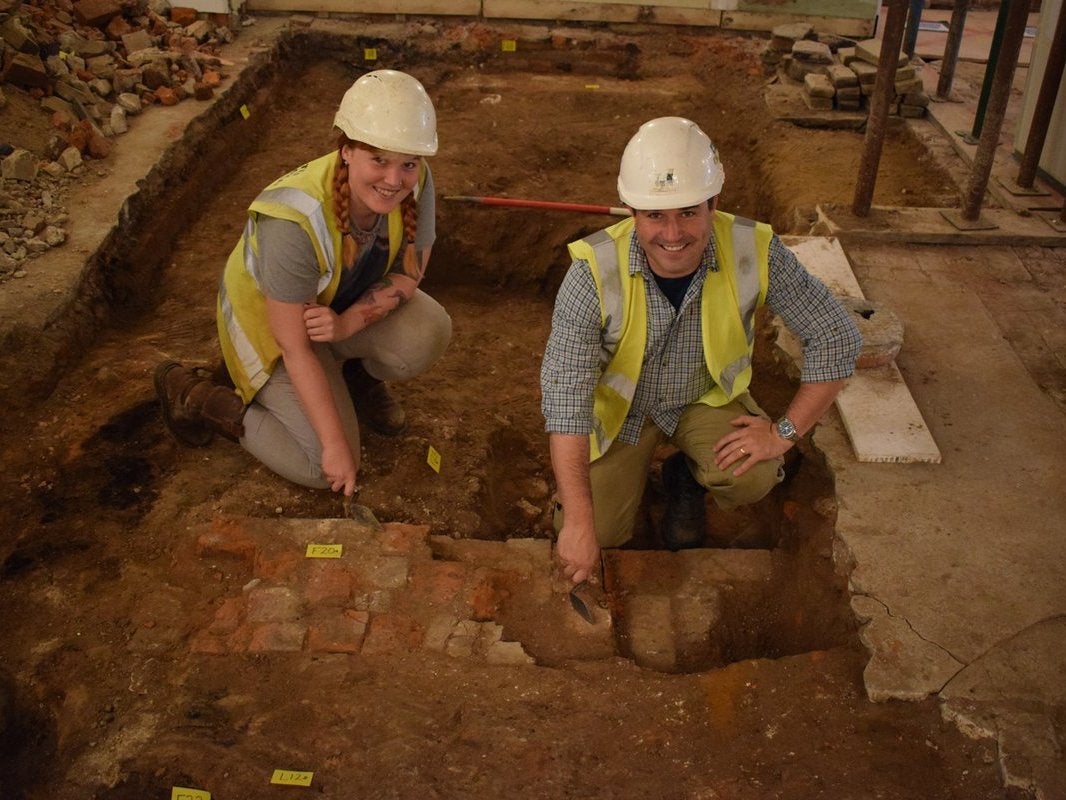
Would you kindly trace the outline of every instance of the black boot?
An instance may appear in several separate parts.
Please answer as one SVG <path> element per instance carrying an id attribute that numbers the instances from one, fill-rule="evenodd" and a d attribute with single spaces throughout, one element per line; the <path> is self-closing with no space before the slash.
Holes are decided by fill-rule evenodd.
<path id="1" fill-rule="evenodd" d="M 666 509 L 663 521 L 662 536 L 667 548 L 673 551 L 702 546 L 706 535 L 705 506 L 706 489 L 695 480 L 688 467 L 685 453 L 679 452 L 663 461 L 662 468 L 662 480 L 666 496 Z"/>
<path id="2" fill-rule="evenodd" d="M 385 435 L 394 436 L 400 434 L 406 428 L 406 419 L 404 410 L 397 400 L 392 396 L 384 382 L 370 375 L 365 369 L 360 359 L 346 360 L 341 370 L 354 404 L 358 418 L 366 423 L 377 432 Z"/>
<path id="3" fill-rule="evenodd" d="M 211 380 L 207 371 L 187 368 L 173 361 L 167 361 L 158 366 L 154 374 L 154 383 L 166 426 L 182 443 L 197 447 L 206 446 L 216 432 L 235 441 L 244 435 L 243 418 L 245 407 L 241 398 L 230 388 L 218 385 Z"/>

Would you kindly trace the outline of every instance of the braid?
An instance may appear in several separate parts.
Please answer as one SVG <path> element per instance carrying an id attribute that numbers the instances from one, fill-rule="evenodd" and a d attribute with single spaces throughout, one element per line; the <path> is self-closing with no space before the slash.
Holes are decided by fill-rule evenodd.
<path id="1" fill-rule="evenodd" d="M 410 192 L 404 199 L 401 207 L 403 224 L 405 239 L 409 244 L 414 242 L 417 231 L 418 210 L 414 192 Z"/>
<path id="2" fill-rule="evenodd" d="M 355 263 L 358 253 L 358 244 L 350 231 L 349 203 L 350 197 L 350 189 L 348 181 L 348 167 L 338 148 L 337 161 L 333 178 L 332 191 L 333 196 L 335 220 L 342 234 L 342 268 Z"/>

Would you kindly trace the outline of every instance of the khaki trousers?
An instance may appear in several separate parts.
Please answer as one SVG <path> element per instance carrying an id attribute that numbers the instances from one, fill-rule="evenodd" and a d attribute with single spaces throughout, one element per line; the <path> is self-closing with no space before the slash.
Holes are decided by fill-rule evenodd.
<path id="1" fill-rule="evenodd" d="M 359 427 L 352 401 L 342 375 L 342 363 L 349 358 L 361 358 L 368 373 L 381 380 L 394 381 L 409 379 L 425 371 L 443 355 L 451 336 L 451 319 L 443 307 L 419 289 L 410 301 L 345 341 L 330 343 L 313 343 L 312 347 L 324 370 L 350 449 L 358 465 L 360 450 Z M 321 444 L 302 407 L 284 363 L 279 362 L 271 376 L 247 408 L 244 419 L 245 435 L 241 440 L 242 446 L 271 470 L 294 483 L 313 488 L 327 488 L 329 483 L 321 474 Z"/>
<path id="2" fill-rule="evenodd" d="M 760 462 L 739 478 L 715 466 L 714 447 L 721 437 L 734 429 L 731 421 L 739 416 L 752 415 L 768 418 L 750 395 L 745 394 L 725 406 L 713 407 L 700 403 L 691 404 L 684 410 L 675 434 L 670 438 L 650 420 L 646 419 L 636 446 L 615 441 L 604 455 L 590 465 L 590 477 L 597 538 L 601 547 L 618 547 L 632 537 L 637 512 L 643 496 L 652 459 L 657 447 L 669 442 L 685 453 L 689 467 L 697 481 L 706 488 L 717 504 L 725 511 L 763 499 L 783 478 L 783 458 Z M 555 518 L 556 532 L 562 527 L 562 510 L 557 508 Z"/>

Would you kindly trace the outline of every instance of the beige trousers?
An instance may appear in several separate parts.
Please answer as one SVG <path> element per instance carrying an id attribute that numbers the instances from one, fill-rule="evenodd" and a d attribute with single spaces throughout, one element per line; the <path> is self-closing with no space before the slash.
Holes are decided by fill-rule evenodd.
<path id="1" fill-rule="evenodd" d="M 726 510 L 756 502 L 768 494 L 783 478 L 783 458 L 760 462 L 740 477 L 717 468 L 714 458 L 714 446 L 721 437 L 733 430 L 732 419 L 745 415 L 767 416 L 749 395 L 745 394 L 725 406 L 713 407 L 700 403 L 691 404 L 684 410 L 675 434 L 669 437 L 650 420 L 646 419 L 636 446 L 615 441 L 604 455 L 589 466 L 597 538 L 601 547 L 617 547 L 632 538 L 637 512 L 643 496 L 652 459 L 657 447 L 668 442 L 686 454 L 689 467 L 697 481 L 706 488 L 719 506 Z M 563 510 L 556 508 L 555 529 L 561 529 Z"/>

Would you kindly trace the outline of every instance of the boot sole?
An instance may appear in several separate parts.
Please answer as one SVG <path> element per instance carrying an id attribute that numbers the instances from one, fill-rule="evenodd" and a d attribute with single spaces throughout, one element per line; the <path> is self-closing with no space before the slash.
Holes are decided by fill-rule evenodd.
<path id="1" fill-rule="evenodd" d="M 210 443 L 213 437 L 213 433 L 202 426 L 192 427 L 184 424 L 179 420 L 174 419 L 171 413 L 165 389 L 165 376 L 171 369 L 182 366 L 174 361 L 166 361 L 157 366 L 153 375 L 153 381 L 165 426 L 176 439 L 186 445 L 193 447 L 203 447 Z"/>

